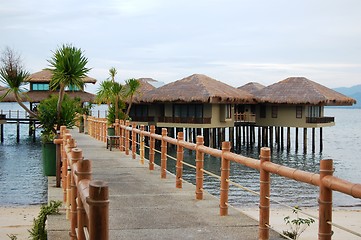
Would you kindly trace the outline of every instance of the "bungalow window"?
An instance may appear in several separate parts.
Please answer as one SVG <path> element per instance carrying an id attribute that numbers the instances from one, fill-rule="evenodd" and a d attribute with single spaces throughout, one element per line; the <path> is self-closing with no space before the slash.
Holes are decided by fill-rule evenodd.
<path id="1" fill-rule="evenodd" d="M 271 108 L 272 114 L 272 118 L 277 118 L 278 116 L 278 106 L 272 106 L 272 110 Z"/>
<path id="2" fill-rule="evenodd" d="M 173 115 L 174 117 L 191 118 L 203 118 L 203 106 L 200 104 L 188 104 L 190 105 L 184 104 L 175 104 L 173 107 Z"/>
<path id="3" fill-rule="evenodd" d="M 319 106 L 309 106 L 308 109 L 308 117 L 321 117 L 321 107 Z"/>
<path id="4" fill-rule="evenodd" d="M 302 118 L 302 111 L 303 107 L 301 106 L 297 106 L 296 109 L 296 118 Z"/>
<path id="5" fill-rule="evenodd" d="M 232 119 L 232 108 L 231 104 L 227 104 L 225 110 L 225 118 L 228 119 Z"/>
<path id="6" fill-rule="evenodd" d="M 32 83 L 32 87 L 31 90 L 36 91 L 48 91 L 49 89 L 49 84 L 47 83 Z"/>
<path id="7" fill-rule="evenodd" d="M 71 85 L 67 87 L 66 90 L 73 91 L 80 91 L 79 87 Z"/>
<path id="8" fill-rule="evenodd" d="M 266 118 L 266 106 L 265 105 L 261 105 L 260 108 L 260 118 Z"/>

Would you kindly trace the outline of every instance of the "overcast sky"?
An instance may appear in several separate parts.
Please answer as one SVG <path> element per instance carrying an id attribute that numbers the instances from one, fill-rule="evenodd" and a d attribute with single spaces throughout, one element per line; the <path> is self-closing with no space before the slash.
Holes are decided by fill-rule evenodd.
<path id="1" fill-rule="evenodd" d="M 108 71 L 111 66 L 117 68 L 119 81 L 130 78 L 149 77 L 166 83 L 181 79 L 195 73 L 201 73 L 236 87 L 241 86 L 251 81 L 269 85 L 291 76 L 303 76 L 331 88 L 361 84 L 361 0 L 286 0 L 282 1 L 262 0 L 131 0 L 97 0 L 79 1 L 63 0 L 59 1 L 45 0 L 0 0 L 0 46 L 1 50 L 8 46 L 20 53 L 28 70 L 32 73 L 47 67 L 47 59 L 51 58 L 52 52 L 66 42 L 82 49 L 89 60 L 90 76 L 102 81 L 108 77 Z M 94 91 L 98 86 L 91 86 L 87 91 Z"/>

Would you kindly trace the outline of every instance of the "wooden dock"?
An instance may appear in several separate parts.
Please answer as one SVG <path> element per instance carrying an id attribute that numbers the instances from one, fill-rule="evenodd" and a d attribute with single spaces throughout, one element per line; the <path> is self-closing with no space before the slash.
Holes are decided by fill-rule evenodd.
<path id="1" fill-rule="evenodd" d="M 228 216 L 219 216 L 219 199 L 205 192 L 203 200 L 195 200 L 195 186 L 185 182 L 182 189 L 176 189 L 175 176 L 169 172 L 166 179 L 160 179 L 160 168 L 156 167 L 153 171 L 149 171 L 147 160 L 143 166 L 138 157 L 134 159 L 115 149 L 108 151 L 104 142 L 98 141 L 85 134 L 80 134 L 74 130 L 70 131 L 77 143 L 77 147 L 83 149 L 83 157 L 92 160 L 92 173 L 93 179 L 104 180 L 109 183 L 110 213 L 109 211 L 110 239 L 243 239 L 258 239 L 258 222 L 230 207 Z M 65 219 L 65 212 L 58 216 L 51 216 L 48 220 L 48 233 L 49 239 L 69 239 L 70 221 Z M 55 188 L 55 179 L 50 177 L 49 186 L 49 200 L 62 200 L 62 188 Z M 270 239 L 281 239 L 278 233 L 270 230 Z"/>

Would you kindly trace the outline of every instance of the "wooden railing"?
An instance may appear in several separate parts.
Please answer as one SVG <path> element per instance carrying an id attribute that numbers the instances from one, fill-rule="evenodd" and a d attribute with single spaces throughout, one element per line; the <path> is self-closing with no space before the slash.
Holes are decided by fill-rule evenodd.
<path id="1" fill-rule="evenodd" d="M 334 117 L 306 117 L 306 123 L 330 123 L 334 122 Z"/>
<path id="2" fill-rule="evenodd" d="M 211 122 L 211 118 L 204 118 L 186 117 L 158 117 L 158 121 L 160 122 L 169 123 L 180 123 L 197 124 L 210 124 Z"/>
<path id="3" fill-rule="evenodd" d="M 155 133 L 155 126 L 150 126 L 150 131 L 144 131 L 144 125 L 138 128 L 127 121 L 117 121 L 114 125 L 116 134 L 119 135 L 120 146 L 119 149 L 129 155 L 131 146 L 132 155 L 135 159 L 136 144 L 136 139 L 140 139 L 140 159 L 144 158 L 144 138 L 149 137 L 149 169 L 154 170 L 155 143 L 156 139 L 161 142 L 161 178 L 166 178 L 167 154 L 167 145 L 170 144 L 177 146 L 176 171 L 176 188 L 182 188 L 182 180 L 183 164 L 191 165 L 183 161 L 183 156 L 184 148 L 191 150 L 196 151 L 196 166 L 192 166 L 196 169 L 196 184 L 195 199 L 203 199 L 203 187 L 204 173 L 215 175 L 203 168 L 204 160 L 204 153 L 221 159 L 221 176 L 215 176 L 221 180 L 220 201 L 220 215 L 228 215 L 228 199 L 229 185 L 240 186 L 229 179 L 230 169 L 230 162 L 235 162 L 260 171 L 260 178 L 259 203 L 259 239 L 269 239 L 269 233 L 270 201 L 276 201 L 270 198 L 270 173 L 319 187 L 319 220 L 318 239 L 327 240 L 332 239 L 332 225 L 338 226 L 332 222 L 332 191 L 337 191 L 346 194 L 355 198 L 361 198 L 361 184 L 354 183 L 332 176 L 333 170 L 333 161 L 329 159 L 320 160 L 320 174 L 308 172 L 276 164 L 271 162 L 270 148 L 261 148 L 260 160 L 246 157 L 230 152 L 230 142 L 222 142 L 222 150 L 214 149 L 203 145 L 203 136 L 197 136 L 197 143 L 191 143 L 183 140 L 183 132 L 178 133 L 177 139 L 173 138 L 167 136 L 167 129 L 163 127 L 161 135 Z M 93 137 L 106 142 L 106 121 L 92 118 L 89 122 L 89 134 Z"/>
<path id="4" fill-rule="evenodd" d="M 81 149 L 76 147 L 75 141 L 65 126 L 61 126 L 60 137 L 54 140 L 54 143 L 60 145 L 61 153 L 60 153 L 62 165 L 61 174 L 61 183 L 64 195 L 63 199 L 66 207 L 66 218 L 71 220 L 70 235 L 71 239 L 83 240 L 88 239 L 95 240 L 102 239 L 106 240 L 109 239 L 109 196 L 107 183 L 101 181 L 91 180 L 91 161 L 83 158 Z"/>
<path id="5" fill-rule="evenodd" d="M 29 118 L 29 114 L 24 110 L 15 110 L 17 111 L 11 110 L 0 110 L 0 113 L 1 119 L 27 119 Z"/>
<path id="6" fill-rule="evenodd" d="M 255 123 L 256 121 L 256 114 L 242 113 L 235 113 L 235 122 L 240 122 L 251 123 Z"/>

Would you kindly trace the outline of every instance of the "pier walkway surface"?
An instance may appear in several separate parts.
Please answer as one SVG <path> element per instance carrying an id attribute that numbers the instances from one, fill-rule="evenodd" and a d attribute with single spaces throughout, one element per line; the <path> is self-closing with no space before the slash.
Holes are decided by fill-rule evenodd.
<path id="1" fill-rule="evenodd" d="M 195 200 L 195 186 L 187 182 L 183 182 L 183 189 L 175 188 L 175 176 L 167 171 L 167 179 L 160 179 L 160 168 L 156 166 L 155 170 L 149 171 L 147 161 L 143 166 L 139 161 L 138 157 L 134 159 L 117 149 L 110 151 L 106 148 L 105 143 L 96 140 L 87 135 L 70 130 L 77 143 L 77 147 L 82 148 L 84 158 L 92 160 L 92 173 L 93 179 L 106 181 L 109 185 L 109 197 L 110 201 L 109 212 L 110 239 L 215 239 L 258 239 L 258 222 L 230 207 L 228 216 L 219 216 L 219 199 L 205 192 L 203 200 Z M 48 239 L 69 239 L 70 221 L 65 219 L 65 214 L 63 210 L 60 215 L 53 215 L 49 217 L 47 226 L 48 232 Z M 55 178 L 50 176 L 48 196 L 49 200 L 62 200 L 62 188 L 55 188 Z M 271 230 L 269 239 L 282 239 L 279 234 Z"/>

